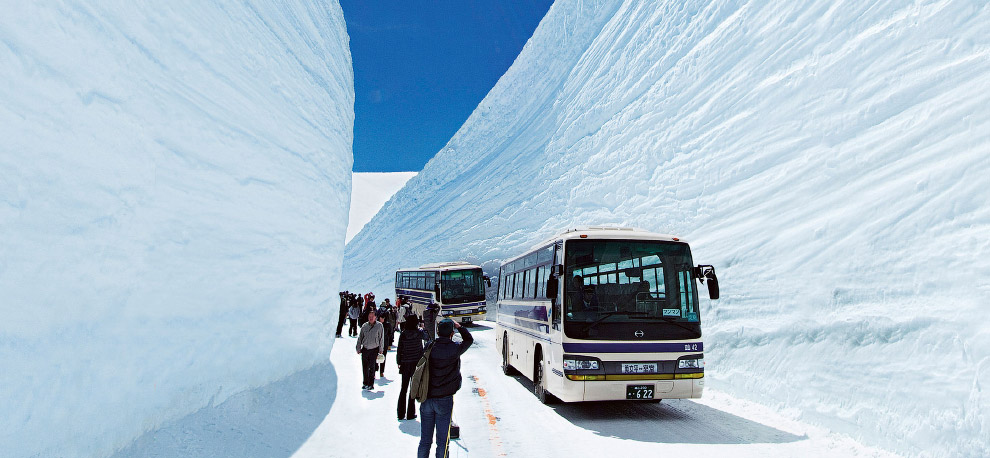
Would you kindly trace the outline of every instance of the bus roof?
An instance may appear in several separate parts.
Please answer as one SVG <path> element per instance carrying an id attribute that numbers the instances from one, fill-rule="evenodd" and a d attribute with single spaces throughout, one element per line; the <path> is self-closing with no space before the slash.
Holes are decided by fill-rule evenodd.
<path id="1" fill-rule="evenodd" d="M 432 263 L 413 268 L 406 268 L 398 269 L 397 272 L 408 271 L 447 271 L 456 270 L 477 269 L 481 269 L 481 267 L 464 261 L 458 261 L 454 262 L 448 262 Z"/>
<path id="2" fill-rule="evenodd" d="M 583 226 L 571 229 L 567 229 L 533 246 L 525 252 L 504 261 L 503 265 L 516 260 L 540 248 L 555 242 L 576 239 L 608 239 L 631 240 L 652 240 L 682 242 L 686 240 L 673 235 L 656 233 L 637 228 L 600 226 Z"/>

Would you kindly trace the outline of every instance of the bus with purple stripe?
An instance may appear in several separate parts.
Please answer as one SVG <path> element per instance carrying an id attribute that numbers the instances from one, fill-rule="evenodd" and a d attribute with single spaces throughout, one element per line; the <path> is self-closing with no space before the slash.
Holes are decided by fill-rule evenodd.
<path id="1" fill-rule="evenodd" d="M 615 400 L 657 401 L 663 398 L 701 398 L 704 386 L 704 359 L 698 284 L 707 285 L 708 300 L 718 299 L 719 289 L 713 266 L 694 264 L 689 244 L 678 237 L 629 228 L 607 227 L 587 227 L 563 232 L 504 262 L 499 271 L 496 312 L 496 348 L 500 352 L 503 372 L 508 375 L 520 373 L 533 381 L 536 398 L 545 403 L 557 400 L 568 402 Z"/>
<path id="2" fill-rule="evenodd" d="M 487 312 L 485 293 L 485 285 L 491 281 L 484 275 L 481 267 L 464 262 L 444 262 L 424 265 L 416 268 L 401 269 L 396 272 L 395 294 L 397 304 L 399 297 L 407 296 L 414 313 L 422 318 L 426 309 L 432 302 L 440 305 L 440 318 L 449 318 L 465 323 L 484 317 Z"/>

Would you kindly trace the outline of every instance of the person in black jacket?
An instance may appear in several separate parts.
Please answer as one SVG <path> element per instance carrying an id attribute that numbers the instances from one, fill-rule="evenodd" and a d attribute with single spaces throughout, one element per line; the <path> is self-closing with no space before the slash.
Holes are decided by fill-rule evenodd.
<path id="1" fill-rule="evenodd" d="M 349 292 L 345 291 L 340 293 L 340 305 L 335 337 L 340 338 L 342 337 L 342 330 L 347 317 L 347 315 L 349 308 Z"/>
<path id="2" fill-rule="evenodd" d="M 449 319 L 444 319 L 437 326 L 437 338 L 433 344 L 429 361 L 429 387 L 426 401 L 421 404 L 420 409 L 422 418 L 421 429 L 421 437 L 418 449 L 418 458 L 428 458 L 435 429 L 437 446 L 436 457 L 443 458 L 447 456 L 449 442 L 448 435 L 452 417 L 453 395 L 461 388 L 460 357 L 473 343 L 473 338 L 467 330 L 459 324 Z M 452 340 L 455 328 L 461 334 L 462 342 L 456 342 Z"/>
<path id="3" fill-rule="evenodd" d="M 365 302 L 360 317 L 359 324 L 362 325 L 368 321 L 368 316 L 371 311 L 377 313 L 377 305 L 374 300 L 374 296 L 371 292 L 365 295 Z"/>
<path id="4" fill-rule="evenodd" d="M 397 414 L 398 420 L 413 420 L 417 418 L 413 396 L 409 396 L 407 401 L 407 394 L 410 380 L 415 370 L 416 365 L 424 353 L 424 344 L 426 337 L 424 333 L 418 326 L 418 318 L 414 315 L 408 318 L 403 324 L 403 328 L 400 334 L 396 354 L 396 359 L 402 379 L 397 408 Z"/>
<path id="5" fill-rule="evenodd" d="M 376 315 L 379 323 L 382 324 L 383 334 L 383 349 L 381 353 L 383 357 L 387 354 L 390 349 L 390 344 L 388 335 L 390 332 L 389 326 L 385 314 Z M 377 367 L 380 371 L 380 377 L 384 379 L 384 374 L 386 363 L 383 359 L 382 363 L 377 363 Z M 380 309 L 375 313 L 381 313 L 382 309 Z"/>

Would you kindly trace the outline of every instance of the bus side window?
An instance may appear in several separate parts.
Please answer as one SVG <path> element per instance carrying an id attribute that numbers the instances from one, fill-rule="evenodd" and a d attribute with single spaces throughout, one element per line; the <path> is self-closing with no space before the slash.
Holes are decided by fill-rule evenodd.
<path id="1" fill-rule="evenodd" d="M 544 299 L 546 298 L 546 277 L 545 273 L 547 270 L 548 266 L 541 266 L 537 268 L 537 282 L 538 280 L 536 295 L 537 298 Z"/>

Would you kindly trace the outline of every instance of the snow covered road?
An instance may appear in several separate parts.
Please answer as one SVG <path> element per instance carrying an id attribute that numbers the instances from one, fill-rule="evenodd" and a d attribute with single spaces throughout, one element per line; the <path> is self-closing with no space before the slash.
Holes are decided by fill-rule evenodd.
<path id="1" fill-rule="evenodd" d="M 533 456 L 550 457 L 598 456 L 640 456 L 675 453 L 710 456 L 892 456 L 886 452 L 864 446 L 848 438 L 787 418 L 765 407 L 708 390 L 702 400 L 665 400 L 658 404 L 617 402 L 541 405 L 531 393 L 532 384 L 522 376 L 508 377 L 500 372 L 498 355 L 494 348 L 493 322 L 482 322 L 470 328 L 476 343 L 463 357 L 462 373 L 465 381 L 455 398 L 454 419 L 461 427 L 461 438 L 451 442 L 451 457 Z M 327 416 L 295 454 L 293 458 L 408 456 L 413 455 L 419 440 L 419 421 L 396 421 L 399 376 L 391 353 L 385 378 L 379 379 L 375 391 L 363 393 L 360 388 L 360 360 L 354 352 L 353 338 L 336 340 L 330 360 L 336 372 L 337 393 Z"/>

